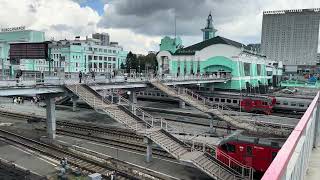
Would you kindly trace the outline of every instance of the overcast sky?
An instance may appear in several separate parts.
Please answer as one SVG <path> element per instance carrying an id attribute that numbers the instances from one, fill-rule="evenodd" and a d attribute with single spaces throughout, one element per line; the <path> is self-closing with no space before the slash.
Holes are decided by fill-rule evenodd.
<path id="1" fill-rule="evenodd" d="M 215 28 L 218 30 L 217 35 L 223 36 L 244 43 L 259 43 L 261 34 L 262 12 L 266 10 L 275 10 L 305 8 L 320 8 L 320 0 L 0 0 L 0 27 L 11 27 L 24 25 L 29 29 L 45 31 L 47 40 L 53 37 L 57 40 L 63 38 L 72 39 L 76 36 L 80 35 L 84 38 L 94 32 L 106 32 L 110 34 L 112 41 L 118 41 L 126 50 L 130 50 L 136 53 L 145 53 L 150 50 L 159 50 L 158 46 L 162 37 L 166 35 L 174 36 L 174 16 L 177 20 L 177 35 L 181 36 L 185 47 L 202 40 L 202 34 L 200 29 L 204 27 L 206 18 L 211 10 Z"/>

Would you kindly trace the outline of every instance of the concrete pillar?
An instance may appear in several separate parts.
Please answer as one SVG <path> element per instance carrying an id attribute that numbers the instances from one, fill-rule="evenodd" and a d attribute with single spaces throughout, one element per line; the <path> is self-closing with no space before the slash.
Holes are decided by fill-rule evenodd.
<path id="1" fill-rule="evenodd" d="M 130 91 L 129 97 L 129 101 L 132 103 L 130 108 L 133 113 L 136 114 L 137 99 L 136 92 L 134 91 Z"/>
<path id="2" fill-rule="evenodd" d="M 54 140 L 56 135 L 56 121 L 55 102 L 55 98 L 53 97 L 47 96 L 46 98 L 45 96 L 46 108 L 46 114 L 47 120 L 46 118 L 47 128 L 47 133 L 49 140 Z"/>
<path id="3" fill-rule="evenodd" d="M 73 112 L 75 112 L 77 108 L 77 102 L 79 98 L 75 96 L 72 96 L 72 100 L 73 106 L 72 105 L 73 109 Z"/>
<path id="4" fill-rule="evenodd" d="M 179 100 L 179 108 L 180 108 L 184 109 L 185 107 L 185 102 L 181 100 Z"/>
<path id="5" fill-rule="evenodd" d="M 145 142 L 147 147 L 146 152 L 146 162 L 148 163 L 152 161 L 152 140 L 146 137 L 144 138 L 144 142 Z"/>

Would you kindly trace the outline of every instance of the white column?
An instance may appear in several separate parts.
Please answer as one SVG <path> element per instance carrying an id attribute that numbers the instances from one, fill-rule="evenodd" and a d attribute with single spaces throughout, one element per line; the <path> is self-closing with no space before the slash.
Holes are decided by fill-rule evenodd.
<path id="1" fill-rule="evenodd" d="M 137 99 L 136 92 L 137 91 L 132 90 L 134 91 L 130 91 L 129 98 L 130 102 L 132 103 L 130 108 L 133 113 L 136 114 Z"/>
<path id="2" fill-rule="evenodd" d="M 146 152 L 146 162 L 148 163 L 152 161 L 152 140 L 146 137 L 145 136 L 144 140 L 146 144 L 147 147 Z"/>
<path id="3" fill-rule="evenodd" d="M 181 100 L 179 100 L 179 108 L 180 108 L 184 109 L 185 107 L 185 102 Z"/>
<path id="4" fill-rule="evenodd" d="M 73 112 L 75 112 L 77 108 L 77 102 L 79 98 L 75 96 L 72 96 L 72 102 L 73 106 L 72 106 L 73 108 Z"/>
<path id="5" fill-rule="evenodd" d="M 47 128 L 47 133 L 48 137 L 50 140 L 54 140 L 56 135 L 56 121 L 55 102 L 55 98 L 53 97 L 48 96 L 45 98 L 46 106 L 46 114 L 47 120 L 46 118 Z"/>

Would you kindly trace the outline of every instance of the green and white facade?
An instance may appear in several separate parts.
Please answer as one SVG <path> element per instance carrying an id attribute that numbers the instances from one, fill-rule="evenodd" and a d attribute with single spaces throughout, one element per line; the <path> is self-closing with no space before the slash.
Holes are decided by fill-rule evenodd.
<path id="1" fill-rule="evenodd" d="M 218 36 L 212 38 L 206 39 L 204 35 L 204 41 L 182 49 L 182 43 L 180 38 L 173 38 L 166 37 L 162 39 L 160 46 L 160 51 L 157 55 L 158 65 L 159 63 L 158 73 L 160 74 L 172 76 L 186 76 L 195 75 L 216 74 L 220 73 L 231 74 L 232 78 L 226 83 L 214 83 L 215 88 L 238 90 L 250 88 L 264 86 L 272 83 L 276 79 L 282 75 L 282 66 L 281 62 L 275 62 L 271 61 L 264 56 L 253 51 L 243 44 L 234 41 L 229 39 Z M 207 30 L 203 32 L 208 34 L 208 27 Z M 212 31 L 216 31 L 211 25 Z"/>
<path id="2" fill-rule="evenodd" d="M 51 49 L 51 59 L 53 59 L 53 70 L 58 71 L 59 69 L 65 72 L 80 72 L 78 71 L 87 72 L 92 71 L 100 73 L 107 72 L 112 72 L 120 69 L 121 63 L 125 63 L 125 61 L 127 54 L 126 50 L 125 52 L 122 47 L 116 44 L 110 45 L 101 45 L 100 40 L 96 39 L 87 38 L 86 40 L 74 40 L 70 41 L 68 40 L 64 40 L 56 42 L 53 42 Z M 36 69 L 41 70 L 42 69 Z"/>
<path id="3" fill-rule="evenodd" d="M 86 38 L 86 40 L 82 40 L 78 39 L 74 40 L 69 40 L 53 41 L 49 49 L 50 58 L 52 61 L 51 71 L 68 72 L 73 73 L 81 71 L 84 72 L 88 72 L 91 70 L 97 72 L 111 72 L 120 68 L 121 63 L 125 63 L 127 52 L 123 50 L 123 48 L 116 43 L 103 44 L 100 39 Z M 34 71 L 45 72 L 49 71 L 49 62 L 43 59 L 26 59 L 20 61 L 20 66 L 11 67 L 9 59 L 9 53 L 10 43 L 29 42 L 45 42 L 45 33 L 40 31 L 26 30 L 21 30 L 6 32 L 0 32 L 0 50 L 1 70 L 2 68 L 2 61 L 4 69 L 20 69 L 26 71 Z"/>
<path id="4" fill-rule="evenodd" d="M 45 33 L 40 31 L 28 30 L 20 30 L 16 31 L 0 32 L 0 50 L 1 68 L 1 70 L 3 65 L 5 67 L 3 68 L 7 70 L 11 67 L 8 59 L 9 57 L 9 53 L 10 43 L 29 42 L 41 42 L 45 41 Z M 35 68 L 35 60 L 22 60 L 19 68 L 23 70 L 31 70 Z M 14 67 L 17 68 L 19 67 Z"/>

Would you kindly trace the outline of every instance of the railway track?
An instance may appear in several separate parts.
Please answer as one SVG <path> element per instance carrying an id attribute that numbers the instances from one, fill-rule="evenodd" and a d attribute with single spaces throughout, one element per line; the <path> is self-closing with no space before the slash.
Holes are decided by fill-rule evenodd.
<path id="1" fill-rule="evenodd" d="M 131 131 L 118 128 L 110 127 L 103 127 L 92 124 L 81 124 L 72 122 L 64 121 L 57 121 L 57 126 L 58 126 L 56 130 L 58 134 L 84 139 L 117 147 L 133 150 L 141 153 L 145 153 L 146 149 L 146 145 L 144 145 L 143 141 L 143 137 L 138 135 Z M 0 116 L 4 115 L 11 118 L 17 118 L 23 120 L 27 119 L 30 120 L 33 116 L 27 115 L 29 116 L 23 117 L 25 115 L 6 112 L 0 112 Z M 153 149 L 153 154 L 162 158 L 164 157 L 167 158 L 174 159 L 170 154 L 163 150 L 155 147 Z M 45 129 L 38 128 L 37 130 L 44 131 Z M 37 119 L 40 121 L 45 121 L 45 119 Z"/>
<path id="2" fill-rule="evenodd" d="M 159 180 L 172 179 L 172 178 L 162 174 L 131 164 L 115 159 L 109 157 L 107 158 L 102 157 L 93 152 L 89 154 L 80 151 L 75 153 L 75 150 L 70 151 L 64 147 L 45 143 L 41 142 L 19 135 L 15 133 L 0 129 L 0 139 L 1 139 L 11 144 L 21 147 L 26 148 L 39 153 L 57 160 L 61 160 L 62 156 L 63 157 L 67 158 L 69 164 L 74 168 L 78 167 L 83 170 L 82 174 L 86 175 L 90 173 L 100 173 L 104 178 L 109 179 L 112 174 L 116 176 L 116 178 L 122 180 L 131 179 L 136 180 L 134 179 Z"/>
<path id="3" fill-rule="evenodd" d="M 132 150 L 137 152 L 144 153 L 146 152 L 146 146 L 143 141 L 143 137 L 136 134 L 131 130 L 112 127 L 99 126 L 95 124 L 88 123 L 84 123 L 65 121 L 57 121 L 57 128 L 56 130 L 58 134 L 69 136 L 77 138 L 84 139 L 113 146 Z M 22 120 L 26 120 L 33 122 L 33 121 L 40 122 L 45 122 L 45 119 L 43 117 L 32 115 L 24 115 L 26 114 L 8 112 L 0 111 L 0 116 L 5 116 L 11 118 Z M 174 159 L 170 154 L 163 150 L 157 147 L 153 147 L 153 154 L 161 158 L 165 158 Z M 203 145 L 195 143 L 194 146 L 197 147 Z M 38 128 L 37 130 L 44 131 L 45 129 Z M 185 134 L 179 134 L 182 135 L 187 135 Z"/>
<path id="4" fill-rule="evenodd" d="M 92 173 L 97 172 L 101 174 L 104 178 L 107 178 L 111 176 L 115 172 L 110 168 L 106 167 L 103 163 L 95 161 L 67 151 L 57 147 L 33 140 L 11 132 L 0 129 L 0 138 L 10 143 L 11 144 L 21 146 L 28 149 L 32 150 L 50 157 L 54 159 L 59 160 L 64 157 L 68 159 L 69 164 L 75 167 L 78 167 L 84 170 L 84 174 Z M 118 176 L 121 178 L 128 179 L 132 178 L 136 178 L 129 175 L 122 173 L 120 174 L 123 174 Z"/>

